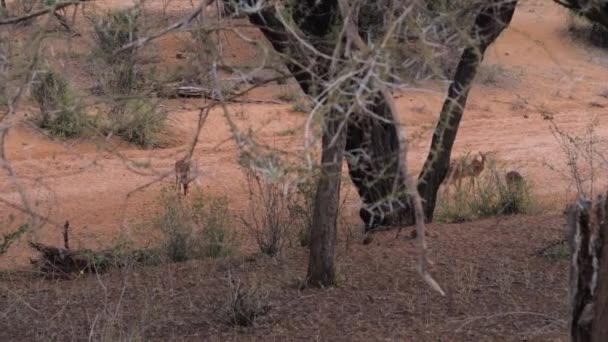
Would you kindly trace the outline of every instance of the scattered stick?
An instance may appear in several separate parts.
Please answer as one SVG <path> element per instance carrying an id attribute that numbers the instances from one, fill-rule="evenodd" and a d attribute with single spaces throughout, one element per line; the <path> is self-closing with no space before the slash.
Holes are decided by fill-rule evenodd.
<path id="1" fill-rule="evenodd" d="M 216 94 L 213 89 L 203 87 L 191 86 L 185 86 L 178 83 L 173 83 L 160 86 L 157 91 L 157 95 L 160 97 L 169 98 L 176 98 L 180 97 L 185 98 L 204 98 L 216 101 L 220 101 L 219 97 Z M 241 100 L 231 97 L 220 102 L 231 103 L 244 103 L 248 104 L 252 103 L 265 104 L 285 104 L 285 102 L 274 100 L 251 99 Z M 237 94 L 228 94 L 231 96 Z"/>

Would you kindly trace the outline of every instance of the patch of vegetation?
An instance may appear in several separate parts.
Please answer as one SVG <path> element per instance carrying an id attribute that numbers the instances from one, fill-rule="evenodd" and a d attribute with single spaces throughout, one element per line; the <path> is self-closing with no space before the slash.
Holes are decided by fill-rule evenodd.
<path id="1" fill-rule="evenodd" d="M 171 189 L 163 189 L 160 199 L 161 208 L 159 213 L 153 222 L 153 226 L 162 233 L 163 237 L 161 248 L 162 253 L 172 262 L 181 262 L 192 259 L 213 258 L 225 257 L 233 253 L 236 248 L 236 236 L 234 232 L 229 231 L 228 227 L 230 218 L 227 198 L 206 196 L 201 193 L 193 193 L 194 197 L 191 201 L 181 198 Z"/>
<path id="2" fill-rule="evenodd" d="M 242 286 L 240 279 L 236 278 L 229 274 L 228 277 L 228 291 L 225 302 L 221 306 L 219 311 L 222 315 L 222 319 L 231 325 L 242 326 L 251 326 L 255 324 L 257 318 L 268 313 L 271 308 L 269 301 L 269 292 L 264 290 L 259 287 L 246 287 Z"/>
<path id="3" fill-rule="evenodd" d="M 167 112 L 158 106 L 158 104 L 147 99 L 133 98 L 118 102 L 114 106 L 108 114 L 108 125 L 107 130 L 129 142 L 136 144 L 142 147 L 155 147 L 160 145 L 159 134 L 164 127 L 167 115 Z"/>
<path id="4" fill-rule="evenodd" d="M 308 103 L 303 99 L 299 98 L 293 104 L 291 110 L 294 112 L 304 113 L 308 113 L 310 111 L 310 107 Z"/>
<path id="5" fill-rule="evenodd" d="M 92 16 L 91 21 L 93 26 L 96 45 L 92 52 L 94 60 L 98 62 L 100 84 L 103 94 L 124 96 L 133 94 L 144 82 L 142 73 L 136 59 L 138 51 L 136 47 L 120 51 L 121 47 L 134 42 L 139 38 L 141 25 L 139 8 L 137 6 L 131 8 L 109 11 L 100 16 Z"/>
<path id="6" fill-rule="evenodd" d="M 286 243 L 290 241 L 290 235 L 293 230 L 294 224 L 290 217 L 288 209 L 293 193 L 288 183 L 281 180 L 270 179 L 250 168 L 245 167 L 243 170 L 247 184 L 249 199 L 249 217 L 242 216 L 241 219 L 244 225 L 254 233 L 256 241 L 262 253 L 270 256 L 274 256 L 281 252 Z"/>
<path id="7" fill-rule="evenodd" d="M 489 87 L 490 85 L 494 86 L 498 85 L 504 79 L 508 77 L 508 73 L 507 69 L 503 66 L 499 64 L 493 64 L 489 65 L 482 65 L 479 70 L 476 78 L 478 82 Z"/>
<path id="8" fill-rule="evenodd" d="M 489 159 L 489 166 L 477 180 L 474 188 L 469 185 L 455 186 L 455 192 L 447 196 L 441 197 L 438 203 L 436 218 L 438 222 L 454 223 L 470 221 L 480 218 L 502 215 L 521 214 L 527 214 L 533 212 L 533 201 L 530 184 L 524 180 L 515 184 L 509 185 L 505 178 L 505 172 L 496 166 L 495 161 Z M 463 178 L 463 184 L 469 181 Z"/>
<path id="9" fill-rule="evenodd" d="M 286 91 L 278 94 L 276 98 L 281 101 L 287 102 L 291 102 L 296 101 L 299 99 L 299 95 L 294 91 Z"/>
<path id="10" fill-rule="evenodd" d="M 95 16 L 91 18 L 95 35 L 96 47 L 95 53 L 101 57 L 107 64 L 118 64 L 128 60 L 134 59 L 136 50 L 132 49 L 116 53 L 120 48 L 139 39 L 140 17 L 140 10 L 136 7 L 110 11 L 102 16 Z"/>
<path id="11" fill-rule="evenodd" d="M 29 224 L 21 224 L 10 232 L 2 235 L 2 239 L 0 245 L 0 256 L 4 255 L 8 250 L 12 244 L 20 238 L 29 228 Z M 11 214 L 8 218 L 5 223 L 4 220 L 0 220 L 0 227 L 4 228 L 8 227 L 13 226 L 15 219 Z"/>
<path id="12" fill-rule="evenodd" d="M 76 101 L 66 80 L 48 66 L 46 66 L 37 72 L 32 82 L 31 97 L 37 103 L 40 110 L 39 114 L 34 119 L 35 123 L 50 134 L 57 137 L 67 138 L 79 136 L 83 133 L 88 123 L 88 118 L 82 106 Z"/>
<path id="13" fill-rule="evenodd" d="M 296 196 L 294 200 L 292 200 L 288 206 L 289 214 L 295 224 L 297 233 L 297 238 L 300 246 L 308 246 L 310 243 L 310 231 L 312 224 L 314 209 L 314 204 L 318 181 L 318 177 L 316 173 L 313 174 L 306 177 L 301 177 L 296 186 Z"/>
<path id="14" fill-rule="evenodd" d="M 37 265 L 39 274 L 48 278 L 57 278 L 70 279 L 78 276 L 84 273 L 103 273 L 116 268 L 122 268 L 137 265 L 156 265 L 160 264 L 162 260 L 157 249 L 145 249 L 141 250 L 132 248 L 132 243 L 128 240 L 120 237 L 112 245 L 112 247 L 102 250 L 80 249 L 69 249 L 66 243 L 63 248 L 47 245 L 32 241 L 29 242 L 30 247 L 37 251 L 41 255 L 36 259 L 32 259 L 32 263 Z M 64 234 L 68 234 L 66 229 Z"/>
<path id="15" fill-rule="evenodd" d="M 571 254 L 570 249 L 566 241 L 560 241 L 559 243 L 553 244 L 548 247 L 542 251 L 542 256 L 552 259 L 565 259 L 569 258 Z"/>

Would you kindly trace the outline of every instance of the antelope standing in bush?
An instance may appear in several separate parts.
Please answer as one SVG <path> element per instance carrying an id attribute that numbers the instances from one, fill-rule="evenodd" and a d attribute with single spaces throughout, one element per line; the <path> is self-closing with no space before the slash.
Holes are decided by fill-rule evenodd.
<path id="1" fill-rule="evenodd" d="M 444 182 L 446 193 L 450 186 L 457 183 L 457 188 L 460 190 L 463 178 L 470 178 L 470 186 L 475 187 L 475 180 L 484 170 L 487 157 L 487 153 L 479 152 L 480 158 L 475 157 L 470 160 L 468 155 L 451 161 L 449 166 L 447 175 Z"/>

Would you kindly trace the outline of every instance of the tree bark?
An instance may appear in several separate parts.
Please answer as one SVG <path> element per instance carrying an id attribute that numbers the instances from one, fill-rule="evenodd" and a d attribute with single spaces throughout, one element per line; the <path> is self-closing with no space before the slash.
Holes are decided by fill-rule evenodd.
<path id="1" fill-rule="evenodd" d="M 342 121 L 342 116 L 332 110 L 326 119 L 322 139 L 321 176 L 318 182 L 314 205 L 311 232 L 310 250 L 307 283 L 312 286 L 331 286 L 335 284 L 335 267 L 334 263 L 336 250 L 337 232 L 337 220 L 339 208 L 342 163 L 346 141 L 346 133 L 344 128 L 340 129 L 340 125 Z M 333 146 L 331 143 L 335 139 Z"/>
<path id="2" fill-rule="evenodd" d="M 414 218 L 410 203 L 405 186 L 405 168 L 399 169 L 399 158 L 405 157 L 400 154 L 400 145 L 399 136 L 392 112 L 381 94 L 377 94 L 373 104 L 368 110 L 374 113 L 376 117 L 366 114 L 359 114 L 356 119 L 349 121 L 346 148 L 346 154 L 350 177 L 357 189 L 363 205 L 359 213 L 365 224 L 366 232 L 380 225 L 409 225 L 414 223 Z"/>
<path id="3" fill-rule="evenodd" d="M 425 217 L 428 222 L 432 221 L 437 199 L 437 192 L 447 173 L 450 161 L 452 148 L 455 141 L 470 89 L 486 50 L 498 37 L 510 23 L 518 0 L 505 2 L 498 1 L 482 9 L 476 18 L 472 32 L 473 44 L 465 48 L 462 55 L 441 111 L 437 126 L 434 132 L 428 156 L 420 175 L 418 189 L 425 203 Z"/>
<path id="4" fill-rule="evenodd" d="M 569 208 L 567 231 L 567 237 L 571 250 L 572 259 L 571 261 L 569 294 L 571 314 L 569 328 L 571 342 L 601 342 L 608 341 L 608 223 L 606 214 L 608 210 L 608 204 L 606 200 L 606 194 L 599 196 L 595 204 L 595 212 L 596 218 L 592 219 L 591 202 L 580 199 Z"/>
<path id="5" fill-rule="evenodd" d="M 331 286 L 335 284 L 335 259 L 337 234 L 336 224 L 338 215 L 342 165 L 346 140 L 346 126 L 340 129 L 340 125 L 345 118 L 344 114 L 332 109 L 324 117 L 324 129 L 322 137 L 321 174 L 315 197 L 311 235 L 307 284 L 313 286 Z M 318 95 L 324 81 L 328 80 L 329 61 L 307 53 L 281 23 L 271 6 L 249 16 L 251 22 L 260 29 L 273 46 L 276 51 L 289 55 L 295 61 L 286 63 L 288 68 L 306 94 L 312 97 Z M 335 24 L 337 4 L 335 0 L 318 1 L 306 0 L 298 3 L 294 10 L 294 17 L 300 30 L 306 33 L 308 42 L 319 50 L 332 52 L 334 45 L 325 43 L 324 39 Z"/>

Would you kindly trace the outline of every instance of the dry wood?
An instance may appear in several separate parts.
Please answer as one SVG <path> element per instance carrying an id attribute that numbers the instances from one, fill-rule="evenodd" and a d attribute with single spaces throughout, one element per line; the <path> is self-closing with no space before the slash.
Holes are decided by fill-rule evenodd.
<path id="1" fill-rule="evenodd" d="M 576 203 L 568 208 L 568 220 L 566 236 L 571 247 L 572 255 L 570 273 L 570 281 L 569 296 L 571 308 L 570 327 L 570 336 L 572 342 L 602 342 L 608 340 L 608 266 L 607 257 L 603 252 L 607 242 L 608 230 L 606 194 L 601 194 L 597 199 L 594 207 L 595 215 L 593 215 L 591 202 L 579 198 Z"/>

